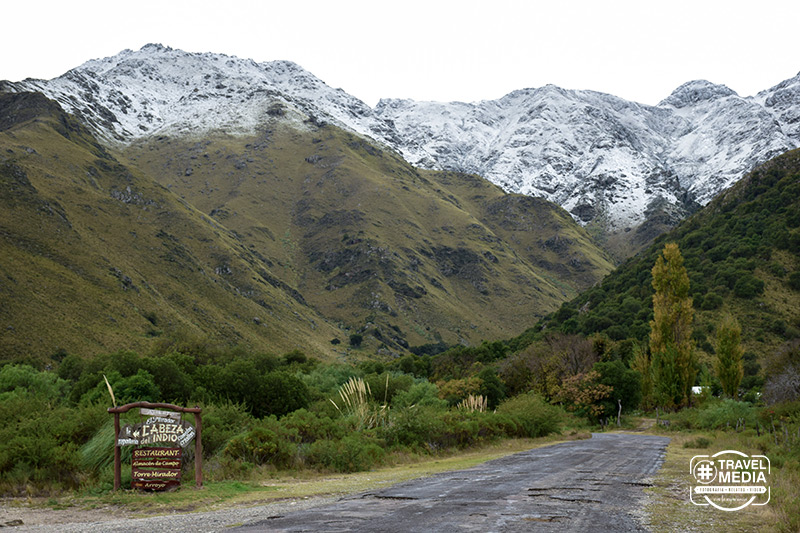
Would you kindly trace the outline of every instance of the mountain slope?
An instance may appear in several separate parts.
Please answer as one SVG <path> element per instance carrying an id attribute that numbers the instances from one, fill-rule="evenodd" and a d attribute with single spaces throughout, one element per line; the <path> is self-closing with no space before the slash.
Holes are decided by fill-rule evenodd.
<path id="1" fill-rule="evenodd" d="M 298 349 L 327 358 L 345 352 L 348 334 L 362 333 L 367 346 L 401 352 L 410 345 L 429 342 L 468 343 L 518 333 L 531 318 L 545 315 L 611 270 L 611 262 L 564 210 L 547 202 L 507 194 L 479 177 L 416 170 L 390 151 L 385 151 L 348 132 L 279 106 L 259 124 L 258 135 L 157 136 L 110 151 L 56 104 L 35 93 L 0 94 L 0 159 L 2 182 L 0 230 L 3 305 L 2 358 L 48 355 L 59 351 L 90 353 L 127 348 L 142 350 L 163 338 L 189 336 L 276 352 Z"/>
<path id="2" fill-rule="evenodd" d="M 635 248 L 660 231 L 673 225 L 760 163 L 800 144 L 797 118 L 800 111 L 800 75 L 752 97 L 743 98 L 725 86 L 697 80 L 683 85 L 657 106 L 642 105 L 598 92 L 566 90 L 553 86 L 515 91 L 499 99 L 468 104 L 383 100 L 373 109 L 340 89 L 334 89 L 290 61 L 260 63 L 219 54 L 192 54 L 159 45 L 148 45 L 137 51 L 126 50 L 115 56 L 88 62 L 51 81 L 31 80 L 0 84 L 6 91 L 41 91 L 90 125 L 103 140 L 124 144 L 153 135 L 201 135 L 213 131 L 250 135 L 256 134 L 259 124 L 279 107 L 299 122 L 311 115 L 316 123 L 329 122 L 374 140 L 401 153 L 412 164 L 427 168 L 480 174 L 507 191 L 542 197 L 562 205 L 579 223 L 595 227 L 601 233 L 621 236 L 610 242 L 633 240 Z M 625 255 L 627 243 L 621 243 L 619 255 Z M 647 224 L 638 234 L 627 232 Z"/>
<path id="3" fill-rule="evenodd" d="M 274 262 L 273 273 L 303 294 L 310 305 L 329 318 L 391 350 L 429 342 L 472 343 L 522 330 L 530 316 L 540 316 L 595 282 L 612 268 L 609 260 L 565 211 L 548 202 L 506 193 L 481 178 L 471 175 L 418 171 L 397 156 L 331 125 L 297 129 L 291 117 L 275 116 L 263 124 L 263 135 L 250 137 L 210 135 L 200 142 L 180 137 L 138 141 L 124 150 L 125 160 L 157 178 L 160 183 L 235 232 L 248 248 Z"/>
<path id="4" fill-rule="evenodd" d="M 754 354 L 769 354 L 783 342 L 800 336 L 800 318 L 797 313 L 800 303 L 800 150 L 793 150 L 760 166 L 672 231 L 660 237 L 650 246 L 620 266 L 599 284 L 567 304 L 520 339 L 522 344 L 541 331 L 557 330 L 587 335 L 602 333 L 615 340 L 630 338 L 644 340 L 649 333 L 649 322 L 652 318 L 652 302 L 651 269 L 666 242 L 678 242 L 690 280 L 690 292 L 696 312 L 694 335 L 700 349 L 713 354 L 714 331 L 724 312 L 736 316 L 743 329 L 742 339 L 746 347 Z"/>
<path id="5" fill-rule="evenodd" d="M 57 352 L 83 353 L 146 348 L 164 334 L 249 346 L 254 349 L 289 350 L 299 347 L 320 350 L 337 331 L 291 291 L 274 282 L 266 262 L 250 253 L 233 234 L 136 170 L 123 165 L 106 151 L 81 124 L 62 112 L 58 105 L 37 94 L 0 94 L 0 292 L 3 304 L 0 308 L 0 358 L 46 357 Z"/>
<path id="6" fill-rule="evenodd" d="M 665 210 L 673 224 L 696 209 L 696 203 L 704 204 L 754 166 L 800 144 L 800 136 L 790 126 L 799 104 L 793 88 L 783 87 L 782 107 L 767 107 L 764 101 L 777 102 L 776 88 L 753 98 L 742 98 L 726 87 L 698 80 L 683 85 L 657 106 L 644 106 L 602 93 L 561 89 L 554 86 L 516 91 L 498 100 L 470 104 L 382 100 L 374 112 L 394 125 L 404 143 L 398 148 L 410 162 L 432 168 L 451 168 L 478 173 L 510 191 L 543 197 L 562 205 L 584 224 L 595 223 L 612 232 L 634 228 Z"/>

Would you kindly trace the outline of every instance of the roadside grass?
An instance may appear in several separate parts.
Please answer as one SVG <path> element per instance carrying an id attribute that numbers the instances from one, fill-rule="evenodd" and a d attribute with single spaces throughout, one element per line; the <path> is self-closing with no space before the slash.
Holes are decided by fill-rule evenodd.
<path id="1" fill-rule="evenodd" d="M 760 531 L 788 531 L 782 526 L 787 523 L 779 515 L 786 510 L 781 502 L 775 500 L 775 485 L 784 484 L 783 478 L 792 474 L 773 467 L 770 479 L 773 497 L 766 506 L 750 506 L 739 511 L 722 511 L 709 506 L 695 506 L 689 498 L 692 479 L 689 472 L 691 457 L 701 454 L 711 454 L 730 449 L 738 450 L 750 454 L 762 454 L 761 449 L 748 447 L 747 434 L 728 431 L 686 431 L 676 432 L 653 429 L 649 433 L 670 437 L 671 441 L 667 448 L 664 464 L 654 479 L 653 486 L 645 490 L 646 502 L 644 509 L 645 526 L 655 533 L 679 531 L 717 531 L 729 533 Z"/>

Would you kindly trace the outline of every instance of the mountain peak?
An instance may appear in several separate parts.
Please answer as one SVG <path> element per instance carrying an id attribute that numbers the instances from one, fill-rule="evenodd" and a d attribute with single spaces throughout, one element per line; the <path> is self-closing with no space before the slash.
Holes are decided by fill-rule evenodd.
<path id="1" fill-rule="evenodd" d="M 676 108 L 680 108 L 695 105 L 701 102 L 715 100 L 729 96 L 738 96 L 736 92 L 724 85 L 715 84 L 705 80 L 693 80 L 680 86 L 671 93 L 671 95 L 658 104 L 661 106 L 671 106 Z"/>
<path id="2" fill-rule="evenodd" d="M 141 49 L 141 51 L 153 51 L 162 52 L 160 51 L 168 52 L 173 50 L 171 47 L 162 45 L 161 43 L 149 43 L 144 45 Z"/>

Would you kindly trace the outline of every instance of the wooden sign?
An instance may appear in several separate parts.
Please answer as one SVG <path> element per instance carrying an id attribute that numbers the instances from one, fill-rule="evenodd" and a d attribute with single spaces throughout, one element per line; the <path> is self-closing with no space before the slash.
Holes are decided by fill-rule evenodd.
<path id="1" fill-rule="evenodd" d="M 141 448 L 133 450 L 132 459 L 132 487 L 144 490 L 151 490 L 155 491 L 168 490 L 180 486 L 182 461 L 182 448 L 158 448 Z"/>
<path id="2" fill-rule="evenodd" d="M 140 414 L 144 416 L 153 416 L 173 419 L 177 421 L 181 420 L 181 413 L 175 412 L 152 409 L 144 408 L 140 408 Z"/>
<path id="3" fill-rule="evenodd" d="M 132 469 L 132 474 L 134 479 L 146 480 L 161 479 L 174 479 L 179 480 L 181 476 L 180 467 L 177 469 L 146 469 L 134 467 Z"/>
<path id="4" fill-rule="evenodd" d="M 114 491 L 119 490 L 121 483 L 122 446 L 131 445 L 138 446 L 157 443 L 167 443 L 177 447 L 169 448 L 163 447 L 141 448 L 133 450 L 132 470 L 135 475 L 132 484 L 133 488 L 148 490 L 163 490 L 179 487 L 182 462 L 182 449 L 194 439 L 194 475 L 196 488 L 202 487 L 202 407 L 183 407 L 166 403 L 134 402 L 122 406 L 109 408 L 108 412 L 114 415 L 114 427 L 116 442 L 114 449 Z M 140 415 L 150 417 L 143 423 L 120 427 L 120 415 L 135 408 L 140 408 Z M 193 414 L 196 428 L 182 419 L 185 413 Z"/>
<path id="5" fill-rule="evenodd" d="M 134 479 L 131 484 L 132 488 L 141 490 L 160 491 L 164 491 L 178 488 L 180 485 L 180 480 L 138 480 Z"/>
<path id="6" fill-rule="evenodd" d="M 195 429 L 188 421 L 177 421 L 173 419 L 159 416 L 152 416 L 142 423 L 124 426 L 120 429 L 117 440 L 117 446 L 134 445 L 144 446 L 159 443 L 167 443 L 176 444 L 182 447 L 188 446 L 195 436 Z"/>
<path id="7" fill-rule="evenodd" d="M 181 468 L 181 459 L 166 459 L 146 458 L 141 459 L 132 459 L 132 467 L 135 468 L 139 467 L 142 468 Z"/>
<path id="8" fill-rule="evenodd" d="M 137 460 L 172 459 L 181 459 L 182 455 L 182 451 L 181 448 L 165 448 L 158 447 L 154 448 L 142 448 L 133 450 L 132 455 L 132 459 Z"/>

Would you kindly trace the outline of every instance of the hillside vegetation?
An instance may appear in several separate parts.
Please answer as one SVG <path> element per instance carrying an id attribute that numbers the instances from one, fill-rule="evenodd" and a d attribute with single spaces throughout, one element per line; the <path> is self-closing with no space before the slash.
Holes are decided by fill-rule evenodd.
<path id="1" fill-rule="evenodd" d="M 477 176 L 418 171 L 394 154 L 340 129 L 310 120 L 303 124 L 274 110 L 260 134 L 254 137 L 150 138 L 119 153 L 98 143 L 83 126 L 38 93 L 4 94 L 0 100 L 0 219 L 2 255 L 0 358 L 45 360 L 68 353 L 94 354 L 124 349 L 149 350 L 154 344 L 189 339 L 281 353 L 298 348 L 325 358 L 343 357 L 353 346 L 399 354 L 413 346 L 432 343 L 477 344 L 484 338 L 511 337 L 611 271 L 611 262 L 564 210 L 547 202 L 505 193 Z"/>
<path id="2" fill-rule="evenodd" d="M 211 341 L 290 349 L 300 345 L 321 349 L 337 331 L 287 287 L 275 282 L 267 262 L 247 249 L 234 234 L 135 169 L 122 165 L 80 125 L 40 95 L 4 95 L 0 103 L 7 118 L 0 136 L 0 251 L 0 289 L 2 293 L 0 351 L 2 358 L 46 360 L 69 353 L 85 354 L 105 350 L 146 347 L 164 335 L 207 338 Z"/>
<path id="3" fill-rule="evenodd" d="M 732 314 L 742 326 L 742 340 L 751 364 L 750 373 L 783 343 L 800 336 L 800 218 L 800 151 L 794 150 L 774 159 L 754 171 L 672 231 L 659 237 L 645 250 L 625 262 L 600 283 L 569 302 L 511 343 L 516 347 L 523 347 L 546 332 L 558 331 L 566 334 L 603 335 L 614 341 L 644 341 L 650 333 L 653 288 L 651 269 L 665 242 L 674 242 L 679 245 L 690 280 L 690 293 L 696 315 L 693 333 L 697 346 L 707 358 L 713 355 L 716 326 L 724 314 Z"/>

